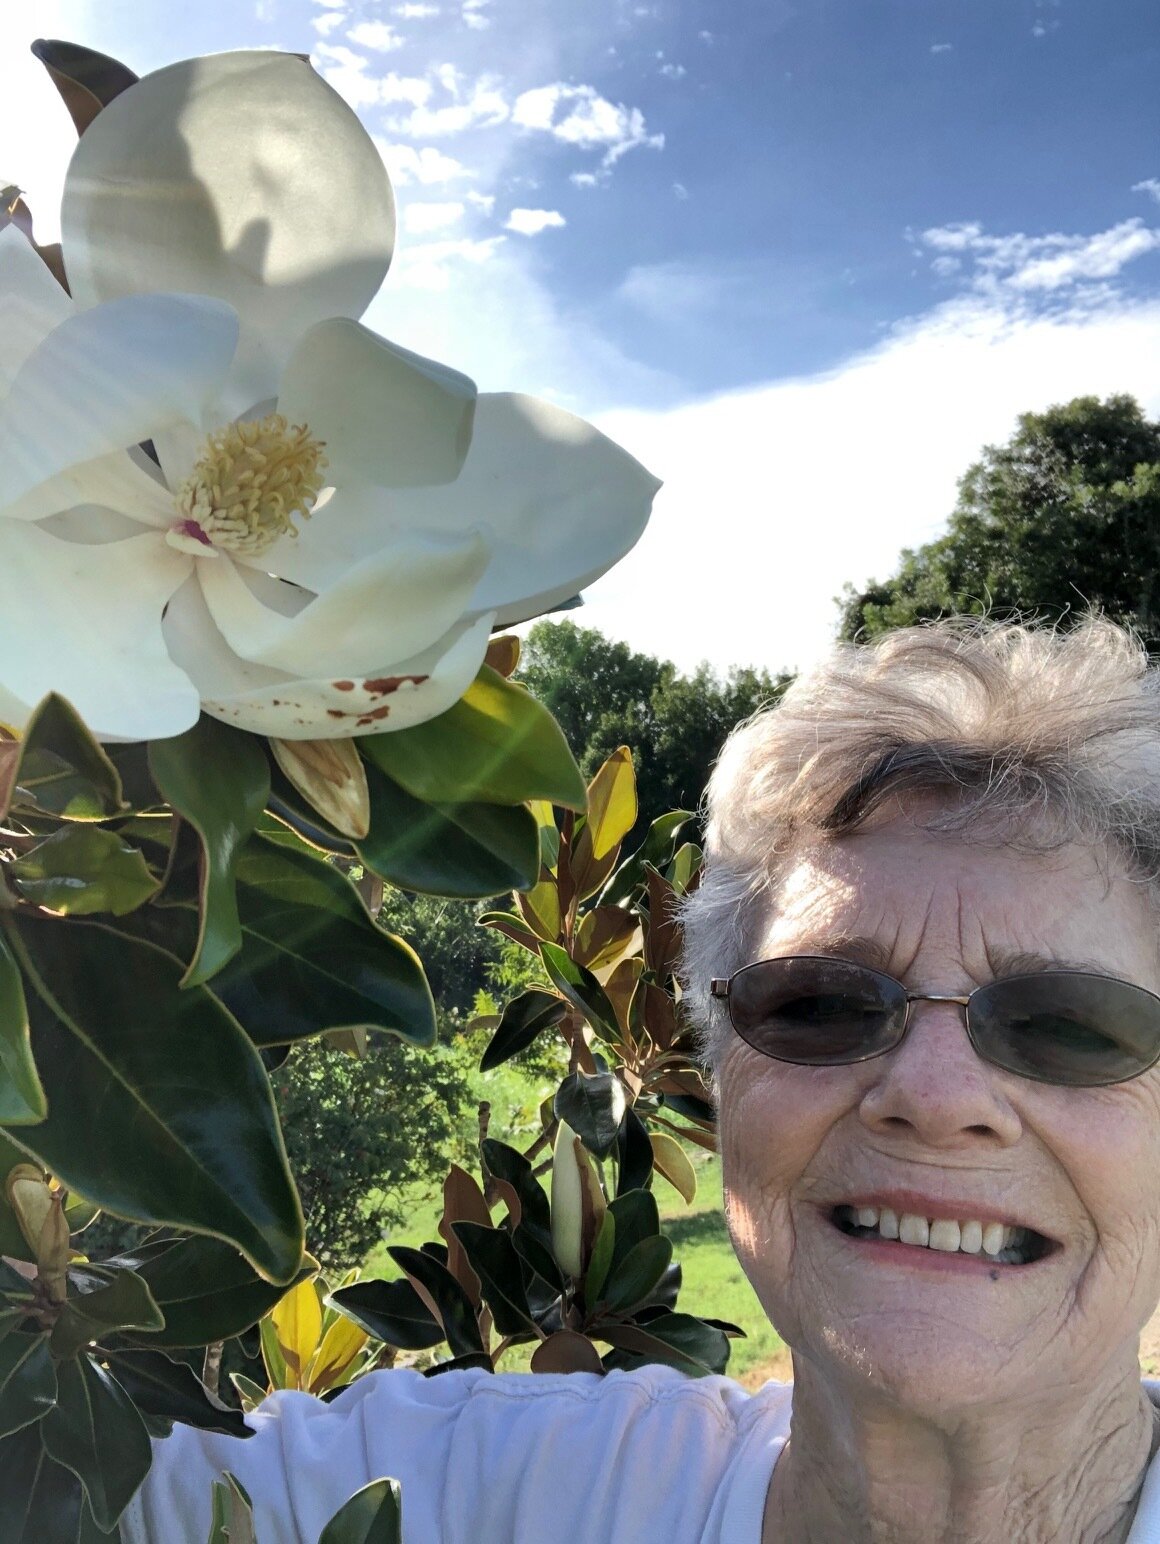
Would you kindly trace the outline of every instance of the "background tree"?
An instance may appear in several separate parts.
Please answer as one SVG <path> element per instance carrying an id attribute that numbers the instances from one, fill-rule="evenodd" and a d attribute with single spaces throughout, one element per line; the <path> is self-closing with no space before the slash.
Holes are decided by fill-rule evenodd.
<path id="1" fill-rule="evenodd" d="M 1160 424 L 1148 420 L 1133 397 L 1121 395 L 1108 398 L 1082 397 L 1042 413 L 1022 414 L 1016 432 L 1005 445 L 988 447 L 961 480 L 958 502 L 945 535 L 914 550 L 904 550 L 896 574 L 859 592 L 846 587 L 839 635 L 846 639 L 873 637 L 889 629 L 950 613 L 1033 614 L 1063 621 L 1093 605 L 1113 620 L 1136 627 L 1153 649 L 1160 645 Z"/>
<path id="2" fill-rule="evenodd" d="M 717 753 L 730 730 L 764 703 L 776 701 L 792 678 L 782 672 L 773 678 L 766 669 L 731 669 L 723 680 L 705 663 L 690 676 L 681 675 L 671 662 L 636 652 L 572 621 L 541 621 L 533 627 L 524 643 L 517 675 L 559 720 L 584 774 L 590 777 L 618 745 L 627 745 L 633 751 L 640 816 L 627 840 L 630 846 L 640 841 L 650 822 L 668 809 L 696 809 Z"/>

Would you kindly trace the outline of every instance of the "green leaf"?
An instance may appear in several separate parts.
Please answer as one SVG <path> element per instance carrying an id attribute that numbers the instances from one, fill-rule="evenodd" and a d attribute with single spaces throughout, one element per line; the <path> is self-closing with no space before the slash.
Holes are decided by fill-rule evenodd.
<path id="1" fill-rule="evenodd" d="M 617 1197 L 609 1204 L 608 1211 L 615 1219 L 616 1228 L 613 1251 L 609 1266 L 609 1276 L 614 1275 L 635 1247 L 649 1238 L 660 1236 L 660 1220 L 656 1200 L 649 1191 L 633 1190 Z"/>
<path id="2" fill-rule="evenodd" d="M 618 1136 L 617 1145 L 617 1187 L 618 1197 L 636 1191 L 644 1192 L 651 1179 L 653 1167 L 653 1153 L 648 1131 L 635 1109 L 629 1108 L 625 1113 Z"/>
<path id="3" fill-rule="evenodd" d="M 544 942 L 541 947 L 541 953 L 547 974 L 554 985 L 580 1012 L 600 1037 L 614 1043 L 619 1041 L 620 1033 L 614 1009 L 598 979 L 588 970 L 574 962 L 562 948 L 555 944 Z"/>
<path id="4" fill-rule="evenodd" d="M 542 1031 L 559 1023 L 568 1011 L 567 1003 L 555 995 L 536 989 L 530 989 L 507 1003 L 504 1007 L 500 1022 L 479 1063 L 480 1071 L 490 1071 L 529 1047 Z"/>
<path id="5" fill-rule="evenodd" d="M 586 802 L 585 785 L 561 731 L 549 712 L 524 690 L 485 666 L 463 698 L 450 711 L 414 728 L 359 739 L 361 753 L 414 796 L 437 805 L 474 801 L 513 805 L 538 799 L 582 811 Z"/>
<path id="6" fill-rule="evenodd" d="M 456 898 L 485 898 L 534 885 L 539 873 L 539 836 L 535 819 L 525 805 L 506 806 L 480 802 L 433 804 L 415 798 L 375 765 L 367 766 L 371 819 L 369 834 L 355 845 L 362 862 L 380 877 L 402 889 Z"/>
<path id="7" fill-rule="evenodd" d="M 65 698 L 50 693 L 32 712 L 16 753 L 6 753 L 0 775 L 0 813 L 5 813 L 11 803 L 24 804 L 28 795 L 39 808 L 72 820 L 90 821 L 104 819 L 125 808 L 121 780 L 112 761 Z"/>
<path id="8" fill-rule="evenodd" d="M 467 1221 L 458 1221 L 450 1224 L 463 1247 L 469 1263 L 479 1278 L 497 1332 L 504 1336 L 536 1331 L 533 1314 L 526 1295 L 520 1258 L 507 1231 Z"/>
<path id="9" fill-rule="evenodd" d="M 282 1296 L 286 1287 L 265 1281 L 236 1249 L 218 1238 L 191 1236 L 168 1242 L 168 1246 L 133 1266 L 146 1283 L 166 1322 L 161 1330 L 145 1335 L 127 1335 L 120 1337 L 144 1348 L 184 1349 L 238 1336 L 260 1320 Z M 307 1255 L 293 1279 L 294 1283 L 317 1271 L 317 1263 Z"/>
<path id="10" fill-rule="evenodd" d="M 234 869 L 238 851 L 255 830 L 270 793 L 269 765 L 259 739 L 204 715 L 195 726 L 181 735 L 149 743 L 149 762 L 152 775 L 167 802 L 195 829 L 202 844 L 199 946 L 183 982 L 184 986 L 207 982 L 241 947 L 242 938 L 235 894 Z"/>
<path id="11" fill-rule="evenodd" d="M 692 1376 L 724 1373 L 730 1356 L 729 1337 L 718 1326 L 686 1314 L 666 1312 L 649 1318 L 646 1324 L 626 1324 L 600 1327 L 599 1337 L 628 1355 L 606 1358 L 605 1366 L 631 1368 L 655 1362 L 671 1365 Z"/>
<path id="12" fill-rule="evenodd" d="M 53 1354 L 60 1359 L 71 1357 L 85 1345 L 122 1330 L 146 1331 L 160 1329 L 165 1320 L 143 1278 L 130 1270 L 103 1271 L 98 1267 L 89 1267 L 96 1275 L 108 1277 L 107 1285 L 96 1290 L 70 1296 L 52 1330 L 51 1347 Z"/>
<path id="13" fill-rule="evenodd" d="M 0 1497 L 3 1507 L 4 1544 L 109 1544 L 108 1535 L 98 1528 L 85 1500 L 83 1489 L 75 1475 L 49 1457 L 43 1447 L 40 1422 L 0 1441 Z"/>
<path id="14" fill-rule="evenodd" d="M 257 1544 L 250 1497 L 233 1475 L 226 1471 L 222 1481 L 214 1481 L 212 1496 L 212 1520 L 208 1544 Z"/>
<path id="15" fill-rule="evenodd" d="M 117 1351 L 108 1358 L 110 1369 L 123 1389 L 143 1412 L 189 1426 L 242 1438 L 254 1435 L 239 1410 L 227 1405 L 211 1392 L 187 1363 L 174 1361 L 159 1352 L 129 1349 Z"/>
<path id="16" fill-rule="evenodd" d="M 395 1264 L 428 1293 L 440 1315 L 447 1341 L 454 1355 L 458 1356 L 483 1352 L 484 1348 L 472 1304 L 463 1288 L 444 1265 L 424 1251 L 402 1246 L 388 1246 L 388 1252 Z"/>
<path id="17" fill-rule="evenodd" d="M 445 1338 L 442 1326 L 433 1318 L 409 1280 L 402 1279 L 394 1281 L 376 1280 L 359 1282 L 335 1291 L 328 1300 L 342 1313 L 376 1339 L 403 1350 L 423 1350 L 439 1345 Z"/>
<path id="18" fill-rule="evenodd" d="M 557 1294 L 563 1291 L 564 1283 L 552 1244 L 550 1202 L 528 1159 L 517 1150 L 492 1138 L 486 1138 L 480 1146 L 485 1167 L 494 1179 L 511 1188 L 519 1218 L 512 1232 L 512 1242 L 525 1263 Z"/>
<path id="19" fill-rule="evenodd" d="M 62 828 L 8 866 L 14 887 L 25 900 L 62 915 L 88 915 L 102 911 L 124 916 L 143 904 L 159 890 L 160 882 L 150 871 L 140 850 L 104 827 L 80 825 Z"/>
<path id="20" fill-rule="evenodd" d="M 690 811 L 677 810 L 665 813 L 652 822 L 642 845 L 620 864 L 608 880 L 600 896 L 600 905 L 623 904 L 629 900 L 635 890 L 646 883 L 646 864 L 663 871 L 672 859 L 676 842 L 682 830 L 694 817 Z"/>
<path id="21" fill-rule="evenodd" d="M 665 876 L 678 895 L 684 895 L 700 871 L 703 861 L 703 854 L 700 847 L 692 843 L 687 843 L 679 848 L 665 871 Z"/>
<path id="22" fill-rule="evenodd" d="M 243 951 L 214 979 L 213 990 L 258 1046 L 280 1044 L 334 1029 L 368 1027 L 390 1031 L 416 1044 L 431 1045 L 436 1033 L 433 1001 L 419 958 L 407 943 L 373 924 L 352 884 L 331 865 L 259 837 L 248 843 L 237 862 L 238 900 L 243 930 Z"/>
<path id="23" fill-rule="evenodd" d="M 402 1544 L 401 1509 L 401 1491 L 397 1481 L 385 1477 L 365 1486 L 346 1502 L 328 1523 L 319 1538 L 318 1544 Z"/>
<path id="24" fill-rule="evenodd" d="M 526 926 L 521 919 L 513 913 L 500 911 L 491 911 L 481 914 L 476 920 L 476 925 L 496 930 L 538 957 L 540 938 Z"/>
<path id="25" fill-rule="evenodd" d="M 571 1127 L 595 1156 L 602 1159 L 608 1156 L 616 1145 L 621 1124 L 627 1108 L 627 1098 L 624 1086 L 617 1074 L 607 1072 L 588 1074 L 578 1071 L 566 1076 L 557 1089 L 553 1103 L 553 1113 Z"/>
<path id="26" fill-rule="evenodd" d="M 57 1376 L 46 1333 L 32 1335 L 13 1329 L 10 1323 L 0 1342 L 0 1437 L 5 1437 L 25 1426 L 40 1420 L 52 1409 L 57 1397 Z"/>
<path id="27" fill-rule="evenodd" d="M 584 1294 L 586 1303 L 593 1306 L 599 1299 L 611 1265 L 615 1247 L 616 1229 L 615 1214 L 608 1208 L 604 1213 L 592 1250 L 584 1283 Z"/>
<path id="28" fill-rule="evenodd" d="M 16 1125 L 39 1122 L 47 1113 L 46 1099 L 32 1055 L 27 1010 L 19 968 L 2 933 L 0 933 L 0 1122 Z M 3 1179 L 14 1164 L 9 1164 L 0 1175 L 0 1194 L 3 1187 Z M 0 1233 L 0 1252 L 12 1252 L 3 1248 L 4 1237 Z M 7 1205 L 0 1198 L 0 1207 L 7 1212 Z M 24 1161 L 22 1154 L 14 1162 Z"/>
<path id="29" fill-rule="evenodd" d="M 131 1399 L 108 1371 L 87 1357 L 61 1362 L 58 1369 L 59 1391 L 57 1402 L 41 1423 L 44 1449 L 56 1462 L 71 1470 L 80 1479 L 96 1524 L 107 1531 L 114 1526 L 148 1472 L 152 1457 L 150 1437 Z"/>
<path id="30" fill-rule="evenodd" d="M 601 1300 L 610 1313 L 626 1312 L 647 1301 L 661 1280 L 671 1261 L 673 1250 L 671 1240 L 661 1234 L 640 1241 L 609 1270 L 601 1295 Z"/>
<path id="31" fill-rule="evenodd" d="M 39 1126 L 16 1128 L 15 1140 L 69 1187 L 118 1215 L 210 1233 L 235 1243 L 264 1275 L 283 1284 L 297 1274 L 303 1253 L 303 1224 L 266 1075 L 257 1052 L 229 1014 L 204 987 L 179 992 L 181 966 L 167 954 L 100 923 L 51 921 L 21 914 L 8 935 L 31 987 L 28 999 L 33 1053 L 44 1080 L 49 1114 Z"/>
<path id="32" fill-rule="evenodd" d="M 616 848 L 636 823 L 637 811 L 636 782 L 631 750 L 626 746 L 620 746 L 600 767 L 588 785 L 587 825 L 593 858 L 598 861 Z"/>

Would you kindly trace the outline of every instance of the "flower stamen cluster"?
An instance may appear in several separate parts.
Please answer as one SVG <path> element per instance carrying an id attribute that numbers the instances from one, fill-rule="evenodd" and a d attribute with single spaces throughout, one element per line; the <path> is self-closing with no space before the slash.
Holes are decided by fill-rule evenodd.
<path id="1" fill-rule="evenodd" d="M 169 543 L 181 550 L 203 552 L 207 546 L 253 557 L 269 549 L 281 536 L 298 536 L 294 518 L 309 519 L 323 484 L 323 472 L 327 465 L 323 442 L 313 436 L 306 424 L 290 426 L 282 414 L 274 412 L 261 419 L 230 424 L 210 435 L 200 457 L 175 498 L 183 518 L 168 534 Z"/>

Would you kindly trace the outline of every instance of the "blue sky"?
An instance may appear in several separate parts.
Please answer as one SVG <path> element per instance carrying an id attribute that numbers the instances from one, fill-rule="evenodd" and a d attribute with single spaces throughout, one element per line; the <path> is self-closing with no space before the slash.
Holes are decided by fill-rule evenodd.
<path id="1" fill-rule="evenodd" d="M 379 330 L 474 373 L 482 387 L 539 391 L 596 419 L 667 480 L 651 528 L 634 556 L 592 590 L 586 621 L 680 662 L 804 664 L 827 642 L 840 585 L 889 570 L 900 546 L 934 534 L 953 504 L 955 481 L 984 442 L 1006 437 L 1017 413 L 1083 392 L 1131 391 L 1160 413 L 1160 24 L 1152 0 L 508 0 L 208 0 L 190 7 L 143 0 L 7 0 L 0 33 L 14 78 L 0 117 L 1 174 L 30 189 L 48 225 L 69 138 L 46 84 L 18 57 L 38 32 L 73 38 L 122 57 L 141 73 L 189 53 L 258 45 L 312 51 L 316 68 L 352 103 L 379 144 L 399 195 L 402 231 L 395 266 L 366 319 Z"/>

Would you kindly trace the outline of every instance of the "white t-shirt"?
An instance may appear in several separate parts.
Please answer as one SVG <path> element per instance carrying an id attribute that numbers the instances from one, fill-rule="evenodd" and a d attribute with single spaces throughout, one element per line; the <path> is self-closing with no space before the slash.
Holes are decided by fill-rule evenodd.
<path id="1" fill-rule="evenodd" d="M 297 1392 L 274 1395 L 250 1419 L 257 1435 L 245 1441 L 177 1426 L 172 1436 L 155 1444 L 154 1468 L 121 1523 L 125 1544 L 205 1544 L 210 1524 L 211 1482 L 229 1468 L 254 1501 L 258 1544 L 315 1544 L 326 1522 L 358 1488 L 387 1474 L 401 1481 L 405 1544 L 760 1544 L 767 1485 L 789 1432 L 792 1385 L 771 1383 L 752 1396 L 726 1377 L 689 1378 L 656 1365 L 633 1373 L 544 1375 L 453 1372 L 428 1379 L 408 1369 L 367 1375 L 328 1405 Z M 1150 1468 L 1128 1544 L 1160 1544 L 1160 1458 Z"/>

